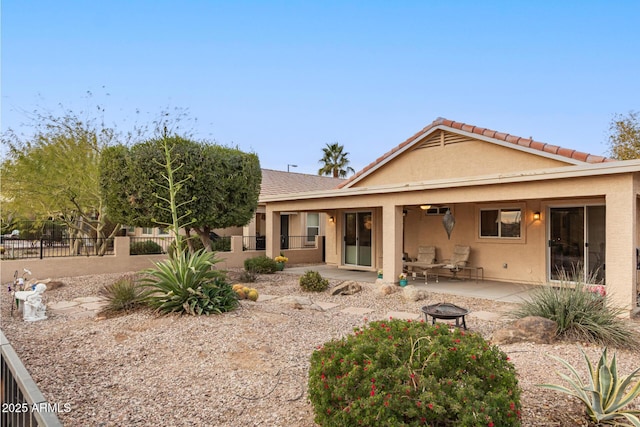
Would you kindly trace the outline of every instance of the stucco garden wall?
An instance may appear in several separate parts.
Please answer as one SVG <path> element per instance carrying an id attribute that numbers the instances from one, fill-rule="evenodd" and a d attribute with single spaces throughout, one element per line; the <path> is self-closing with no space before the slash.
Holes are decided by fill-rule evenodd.
<path id="1" fill-rule="evenodd" d="M 39 259 L 1 260 L 0 265 L 2 283 L 10 283 L 16 270 L 21 276 L 25 267 L 33 273 L 30 277 L 40 279 L 110 273 L 138 271 L 148 268 L 153 267 L 153 263 L 166 259 L 167 255 L 129 255 L 130 237 L 115 237 L 114 255 L 98 257 L 58 257 Z M 230 252 L 218 252 L 217 255 L 222 261 L 216 265 L 220 268 L 243 268 L 245 259 L 266 254 L 265 251 L 242 251 L 242 236 L 232 236 Z M 322 238 L 318 236 L 315 246 L 308 248 L 282 251 L 289 259 L 289 264 L 318 263 L 322 262 L 323 245 Z"/>

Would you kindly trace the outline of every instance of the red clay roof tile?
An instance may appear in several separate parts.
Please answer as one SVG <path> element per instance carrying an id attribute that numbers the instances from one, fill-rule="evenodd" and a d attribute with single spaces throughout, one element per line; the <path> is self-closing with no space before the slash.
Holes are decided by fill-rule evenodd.
<path id="1" fill-rule="evenodd" d="M 517 144 L 520 138 L 520 137 L 512 135 L 508 135 L 505 139 L 506 142 L 511 142 L 509 143 Z"/>
<path id="2" fill-rule="evenodd" d="M 542 151 L 544 151 L 544 148 L 547 144 L 537 141 L 531 140 L 530 143 L 529 147 L 535 149 Z"/>

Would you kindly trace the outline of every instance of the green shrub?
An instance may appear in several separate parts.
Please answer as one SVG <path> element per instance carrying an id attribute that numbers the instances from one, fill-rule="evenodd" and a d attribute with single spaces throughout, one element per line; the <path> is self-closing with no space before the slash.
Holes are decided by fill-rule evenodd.
<path id="1" fill-rule="evenodd" d="M 178 253 L 172 258 L 156 263 L 156 268 L 145 270 L 146 276 L 143 281 L 148 290 L 147 299 L 150 305 L 163 313 L 179 312 L 194 315 L 222 313 L 233 310 L 239 305 L 235 293 L 225 279 L 225 274 L 212 268 L 215 263 L 219 262 L 214 253 L 201 250 L 192 254 L 187 251 Z"/>
<path id="2" fill-rule="evenodd" d="M 150 240 L 144 241 L 138 241 L 131 243 L 130 248 L 130 255 L 159 254 L 163 253 L 162 247 L 154 241 Z"/>
<path id="3" fill-rule="evenodd" d="M 328 280 L 322 278 L 319 272 L 309 270 L 311 271 L 306 271 L 304 275 L 300 277 L 299 282 L 302 289 L 306 291 L 321 292 L 327 289 L 329 285 Z"/>
<path id="4" fill-rule="evenodd" d="M 329 342 L 312 353 L 309 377 L 309 397 L 314 409 L 316 422 L 323 426 L 363 425 L 368 426 L 513 426 L 520 425 L 520 394 L 515 369 L 505 354 L 495 346 L 490 346 L 480 335 L 457 329 L 453 331 L 439 324 L 432 326 L 419 322 L 392 320 L 371 322 L 368 327 L 355 329 L 355 333 L 342 339 Z"/>
<path id="5" fill-rule="evenodd" d="M 580 282 L 572 283 L 563 281 L 558 284 L 541 286 L 533 291 L 529 299 L 525 300 L 512 314 L 516 317 L 539 316 L 555 321 L 557 325 L 556 335 L 560 338 L 590 342 L 602 345 L 609 345 L 619 347 L 631 346 L 637 339 L 637 335 L 620 317 L 622 310 L 610 304 L 608 297 L 589 290 L 590 286 Z"/>
<path id="6" fill-rule="evenodd" d="M 277 269 L 276 262 L 272 259 L 266 256 L 259 256 L 244 260 L 244 266 L 245 270 L 253 272 L 257 274 L 270 274 L 274 273 Z"/>
<path id="7" fill-rule="evenodd" d="M 571 376 L 564 374 L 559 374 L 569 385 L 569 387 L 550 384 L 542 384 L 541 387 L 561 392 L 576 397 L 585 404 L 589 419 L 598 425 L 607 424 L 620 425 L 622 417 L 636 426 L 640 426 L 640 411 L 623 409 L 640 395 L 640 381 L 632 384 L 634 377 L 639 376 L 640 368 L 633 371 L 630 375 L 622 377 L 617 374 L 616 354 L 609 365 L 607 358 L 607 351 L 605 347 L 597 365 L 594 367 L 584 351 L 580 349 L 586 362 L 589 376 L 589 384 L 584 383 L 575 368 L 566 361 L 558 357 L 550 356 L 564 365 L 570 372 Z"/>
<path id="8" fill-rule="evenodd" d="M 255 272 L 248 270 L 243 270 L 240 274 L 240 281 L 244 283 L 251 283 L 256 282 L 257 278 L 257 274 Z"/>
<path id="9" fill-rule="evenodd" d="M 103 286 L 98 292 L 106 299 L 107 303 L 103 310 L 106 312 L 117 312 L 134 310 L 144 304 L 144 295 L 143 288 L 137 284 L 134 276 L 125 276 L 113 283 Z"/>

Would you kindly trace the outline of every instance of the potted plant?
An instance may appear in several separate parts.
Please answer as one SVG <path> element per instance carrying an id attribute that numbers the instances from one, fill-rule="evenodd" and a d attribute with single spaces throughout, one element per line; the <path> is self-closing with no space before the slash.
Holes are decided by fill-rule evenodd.
<path id="1" fill-rule="evenodd" d="M 282 271 L 284 269 L 285 265 L 285 264 L 288 260 L 287 256 L 286 258 L 282 253 L 280 255 L 274 258 L 275 263 L 276 262 L 278 271 Z"/>
<path id="2" fill-rule="evenodd" d="M 379 269 L 377 273 L 377 277 L 378 279 L 382 279 L 383 277 L 383 270 L 381 269 Z"/>
<path id="3" fill-rule="evenodd" d="M 405 273 L 401 273 L 399 276 L 399 283 L 402 287 L 406 286 L 408 282 L 407 281 L 407 276 Z"/>

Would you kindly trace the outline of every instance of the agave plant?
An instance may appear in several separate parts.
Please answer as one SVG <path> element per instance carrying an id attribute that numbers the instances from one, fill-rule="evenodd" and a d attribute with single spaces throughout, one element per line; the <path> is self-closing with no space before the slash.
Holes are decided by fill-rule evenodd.
<path id="1" fill-rule="evenodd" d="M 640 427 L 640 411 L 623 409 L 640 395 L 640 381 L 632 384 L 634 377 L 639 376 L 640 368 L 633 371 L 630 375 L 619 377 L 617 370 L 617 365 L 615 352 L 610 364 L 607 359 L 607 350 L 605 346 L 597 366 L 593 365 L 584 351 L 580 349 L 585 359 L 588 368 L 589 378 L 589 384 L 584 384 L 575 368 L 565 360 L 555 356 L 550 356 L 564 365 L 571 372 L 571 376 L 562 373 L 558 375 L 568 383 L 569 387 L 551 384 L 542 384 L 538 386 L 564 393 L 576 397 L 586 405 L 587 414 L 591 420 L 599 424 L 611 424 L 620 425 L 620 419 L 625 418 L 633 426 Z"/>
<path id="2" fill-rule="evenodd" d="M 156 263 L 154 268 L 145 271 L 146 276 L 140 281 L 147 287 L 147 301 L 151 306 L 164 313 L 179 312 L 194 315 L 218 313 L 229 311 L 237 307 L 238 303 L 231 286 L 225 282 L 223 273 L 212 268 L 213 265 L 219 261 L 212 252 L 208 252 L 203 249 L 192 254 L 187 251 L 178 251 L 178 255 L 164 261 Z"/>

